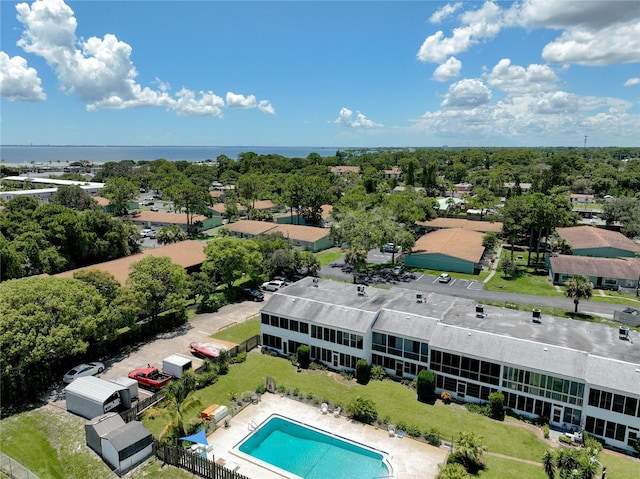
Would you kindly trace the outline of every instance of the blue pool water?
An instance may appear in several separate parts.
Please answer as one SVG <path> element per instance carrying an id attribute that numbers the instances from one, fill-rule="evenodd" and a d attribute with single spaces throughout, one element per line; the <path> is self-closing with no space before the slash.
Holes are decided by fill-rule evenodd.
<path id="1" fill-rule="evenodd" d="M 370 479 L 390 476 L 390 472 L 385 464 L 383 455 L 375 451 L 279 416 L 273 415 L 237 447 L 241 452 L 306 479 Z"/>

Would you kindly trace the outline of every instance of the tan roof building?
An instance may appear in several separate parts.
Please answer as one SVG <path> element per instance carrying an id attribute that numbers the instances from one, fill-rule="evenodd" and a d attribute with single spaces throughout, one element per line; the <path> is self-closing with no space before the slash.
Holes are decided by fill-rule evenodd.
<path id="1" fill-rule="evenodd" d="M 417 240 L 410 254 L 405 257 L 405 265 L 420 268 L 476 274 L 481 268 L 481 264 L 485 249 L 482 243 L 484 235 L 480 232 L 467 230 L 459 228 L 437 230 L 426 234 Z"/>
<path id="2" fill-rule="evenodd" d="M 634 257 L 640 254 L 640 247 L 622 234 L 618 232 L 590 226 L 577 226 L 573 227 L 556 228 L 557 234 L 571 245 L 573 251 L 573 255 L 580 256 L 606 257 L 610 258 L 621 257 Z"/>
<path id="3" fill-rule="evenodd" d="M 217 203 L 212 206 L 208 208 L 213 211 L 215 215 L 216 214 L 223 217 L 226 211 L 226 207 L 224 203 Z M 237 203 L 236 206 L 239 213 L 242 214 L 246 213 L 247 208 L 243 205 L 241 203 Z"/>
<path id="4" fill-rule="evenodd" d="M 563 284 L 568 279 L 576 275 L 586 276 L 597 288 L 609 289 L 628 288 L 637 288 L 640 275 L 640 260 L 631 258 L 607 258 L 565 255 L 557 255 L 549 258 L 549 271 L 554 284 Z"/>
<path id="5" fill-rule="evenodd" d="M 103 208 L 110 205 L 110 201 L 106 198 L 99 196 L 93 196 L 92 198 L 97 202 L 99 206 L 103 207 Z"/>
<path id="6" fill-rule="evenodd" d="M 181 266 L 188 270 L 197 269 L 206 258 L 204 251 L 206 244 L 196 241 L 185 241 L 147 250 L 142 252 L 114 260 L 68 271 L 54 275 L 57 277 L 72 277 L 76 271 L 92 269 L 96 269 L 110 273 L 124 286 L 130 272 L 131 265 L 148 256 L 169 257 L 172 262 Z"/>
<path id="7" fill-rule="evenodd" d="M 459 218 L 447 218 L 441 217 L 428 221 L 416 222 L 416 225 L 423 228 L 427 231 L 442 229 L 458 228 L 466 230 L 484 232 L 494 232 L 499 233 L 502 229 L 502 222 L 476 221 Z"/>
<path id="8" fill-rule="evenodd" d="M 286 238 L 290 240 L 297 247 L 315 252 L 331 247 L 333 243 L 330 237 L 330 230 L 324 228 L 320 228 L 308 226 L 284 224 L 247 220 L 242 220 L 237 222 L 229 224 L 228 228 L 232 235 L 242 238 L 251 238 L 257 236 L 279 232 Z"/>
<path id="9" fill-rule="evenodd" d="M 257 210 L 268 210 L 276 208 L 278 206 L 271 200 L 259 200 L 254 202 L 253 207 Z"/>
<path id="10" fill-rule="evenodd" d="M 137 222 L 155 224 L 168 224 L 187 225 L 187 213 L 179 213 L 157 212 L 143 210 L 138 213 L 135 217 L 130 218 L 133 222 Z M 193 222 L 206 220 L 208 218 L 203 215 L 193 215 Z"/>

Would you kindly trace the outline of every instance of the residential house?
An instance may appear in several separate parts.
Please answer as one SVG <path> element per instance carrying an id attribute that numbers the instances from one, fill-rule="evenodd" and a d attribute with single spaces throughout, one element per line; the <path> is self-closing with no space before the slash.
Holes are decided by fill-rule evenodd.
<path id="1" fill-rule="evenodd" d="M 336 176 L 340 176 L 348 174 L 353 174 L 357 175 L 360 174 L 360 167 L 358 166 L 333 166 L 331 167 L 330 168 L 330 172 Z"/>
<path id="2" fill-rule="evenodd" d="M 575 227 L 556 228 L 557 235 L 566 241 L 571 246 L 573 255 L 611 258 L 620 257 L 637 257 L 640 253 L 640 247 L 621 233 L 591 226 L 573 226 Z"/>
<path id="3" fill-rule="evenodd" d="M 437 230 L 444 229 L 458 228 L 466 230 L 482 232 L 483 233 L 491 232 L 500 233 L 502 230 L 502 222 L 475 221 L 459 218 L 448 218 L 440 217 L 432 220 L 416 222 L 416 229 L 421 232 L 426 233 Z"/>
<path id="4" fill-rule="evenodd" d="M 178 226 L 186 232 L 188 228 L 187 219 L 187 213 L 174 213 L 146 211 L 140 211 L 138 214 L 127 217 L 138 226 L 145 228 L 159 229 L 165 227 L 170 227 L 174 225 Z M 222 225 L 222 218 L 219 216 L 208 216 L 196 214 L 191 217 L 193 227 L 200 231 L 209 229 Z"/>
<path id="5" fill-rule="evenodd" d="M 569 279 L 578 275 L 586 277 L 596 288 L 603 289 L 617 290 L 621 288 L 638 289 L 640 277 L 640 260 L 632 258 L 609 258 L 566 255 L 552 255 L 547 258 L 549 274 L 554 284 L 562 285 Z"/>
<path id="6" fill-rule="evenodd" d="M 275 233 L 280 233 L 286 238 L 292 241 L 293 245 L 298 248 L 315 252 L 329 248 L 333 246 L 333 241 L 330 236 L 330 231 L 325 228 L 320 228 L 308 226 L 246 220 L 242 220 L 237 222 L 229 224 L 228 229 L 232 235 L 241 238 L 250 238 L 263 235 Z"/>
<path id="7" fill-rule="evenodd" d="M 484 235 L 480 232 L 456 228 L 437 230 L 426 234 L 416 241 L 411 253 L 407 254 L 404 261 L 406 266 L 443 271 L 458 272 L 472 274 L 478 273 L 482 268 L 482 260 L 486 248 L 482 245 Z"/>
<path id="8" fill-rule="evenodd" d="M 125 285 L 130 272 L 131 265 L 148 256 L 169 257 L 173 263 L 177 264 L 185 268 L 189 272 L 198 270 L 206 258 L 204 251 L 206 245 L 198 241 L 185 241 L 160 247 L 144 250 L 143 252 L 127 256 L 122 258 L 59 273 L 54 276 L 59 277 L 66 277 L 71 278 L 76 271 L 92 269 L 97 269 L 111 274 L 119 281 L 121 285 Z"/>

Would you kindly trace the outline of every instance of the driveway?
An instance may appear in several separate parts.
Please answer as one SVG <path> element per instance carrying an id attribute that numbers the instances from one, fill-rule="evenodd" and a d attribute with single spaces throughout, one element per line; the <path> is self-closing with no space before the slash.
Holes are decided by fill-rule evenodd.
<path id="1" fill-rule="evenodd" d="M 106 368 L 98 377 L 108 380 L 120 377 L 126 377 L 131 370 L 152 365 L 161 369 L 163 359 L 173 354 L 177 354 L 192 359 L 193 368 L 197 368 L 202 364 L 202 360 L 192 355 L 189 348 L 189 343 L 193 341 L 215 342 L 210 336 L 223 328 L 242 322 L 258 314 L 260 309 L 264 303 L 260 302 L 244 301 L 225 306 L 215 313 L 207 313 L 196 315 L 186 324 L 174 330 L 159 335 L 148 342 L 133 346 L 116 356 L 104 361 Z M 61 382 L 42 399 L 64 409 L 66 405 L 64 395 L 64 386 Z M 139 393 L 142 398 L 152 394 L 140 387 Z M 269 293 L 264 293 L 267 298 Z"/>

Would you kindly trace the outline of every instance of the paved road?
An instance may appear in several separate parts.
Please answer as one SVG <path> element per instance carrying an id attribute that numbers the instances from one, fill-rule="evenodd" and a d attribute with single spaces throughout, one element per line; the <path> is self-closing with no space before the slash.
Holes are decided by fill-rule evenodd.
<path id="1" fill-rule="evenodd" d="M 412 281 L 399 281 L 392 284 L 386 283 L 380 283 L 429 293 L 435 292 L 457 297 L 472 299 L 480 302 L 484 301 L 501 302 L 512 304 L 526 304 L 539 307 L 548 307 L 561 308 L 572 312 L 574 308 L 573 300 L 562 297 L 552 297 L 493 291 L 485 291 L 483 282 L 457 279 L 445 284 L 439 283 L 436 276 L 423 275 Z M 622 310 L 628 306 L 584 300 L 580 302 L 579 313 L 592 313 L 602 317 L 612 318 L 615 310 Z M 342 271 L 342 260 L 338 260 L 334 264 L 321 268 L 320 275 L 326 277 L 344 281 L 353 281 L 353 275 Z M 377 253 L 370 253 L 370 257 L 374 257 L 381 263 L 390 261 L 391 254 Z"/>

